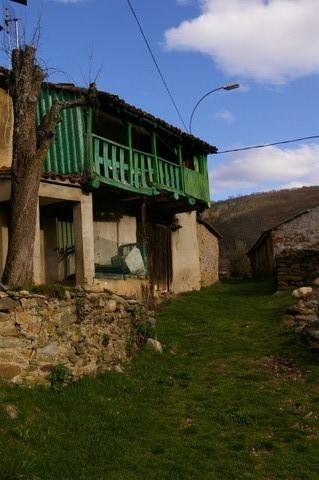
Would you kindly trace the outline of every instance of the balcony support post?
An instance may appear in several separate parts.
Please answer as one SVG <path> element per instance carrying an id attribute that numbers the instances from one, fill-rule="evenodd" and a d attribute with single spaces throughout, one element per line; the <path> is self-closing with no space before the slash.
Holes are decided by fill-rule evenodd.
<path id="1" fill-rule="evenodd" d="M 154 173 L 155 181 L 158 185 L 160 183 L 159 174 L 158 156 L 157 153 L 157 136 L 155 132 L 152 132 L 152 152 L 154 159 Z"/>
<path id="2" fill-rule="evenodd" d="M 185 193 L 185 186 L 184 169 L 183 164 L 182 151 L 182 147 L 180 144 L 178 147 L 178 152 L 179 162 L 181 169 L 181 184 L 182 182 L 181 188 L 183 193 Z"/>
<path id="3" fill-rule="evenodd" d="M 133 161 L 133 148 L 132 129 L 132 124 L 130 123 L 128 123 L 127 130 L 128 139 L 129 155 L 129 177 L 130 185 L 133 185 L 134 172 Z"/>

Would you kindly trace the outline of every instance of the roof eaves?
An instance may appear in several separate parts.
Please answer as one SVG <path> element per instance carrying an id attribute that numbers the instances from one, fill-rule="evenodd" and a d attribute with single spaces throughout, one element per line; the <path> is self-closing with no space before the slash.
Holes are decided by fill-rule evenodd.
<path id="1" fill-rule="evenodd" d="M 197 215 L 197 223 L 198 223 L 204 226 L 212 233 L 221 240 L 223 237 L 217 229 L 211 224 L 202 218 L 201 216 Z"/>

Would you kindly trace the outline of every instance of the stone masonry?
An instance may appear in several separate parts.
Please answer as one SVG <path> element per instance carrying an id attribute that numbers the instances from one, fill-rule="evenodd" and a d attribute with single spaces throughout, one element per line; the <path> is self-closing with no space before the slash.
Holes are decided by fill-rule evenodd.
<path id="1" fill-rule="evenodd" d="M 310 282 L 318 276 L 319 268 L 319 250 L 312 250 L 306 249 L 304 250 L 285 250 L 279 255 L 275 257 L 276 269 L 277 288 L 280 290 L 299 287 Z"/>
<path id="2" fill-rule="evenodd" d="M 91 292 L 78 289 L 74 291 L 67 291 L 65 299 L 61 300 L 27 292 L 0 292 L 0 376 L 14 383 L 28 385 L 47 384 L 49 374 L 56 365 L 64 365 L 75 379 L 83 376 L 120 368 L 122 364 L 128 361 L 138 344 L 138 325 L 148 320 L 146 310 L 142 304 L 134 300 L 128 300 L 110 293 Z"/>
<path id="3" fill-rule="evenodd" d="M 200 268 L 201 276 L 201 287 L 207 287 L 219 281 L 219 244 L 218 237 L 212 234 L 203 224 L 197 223 L 197 230 L 199 249 Z"/>

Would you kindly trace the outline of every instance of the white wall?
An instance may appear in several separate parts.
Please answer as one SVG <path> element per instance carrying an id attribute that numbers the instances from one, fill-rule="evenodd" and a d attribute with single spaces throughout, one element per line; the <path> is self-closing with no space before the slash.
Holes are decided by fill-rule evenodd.
<path id="1" fill-rule="evenodd" d="M 174 293 L 179 293 L 194 290 L 199 290 L 201 287 L 201 275 L 200 268 L 199 247 L 197 233 L 196 212 L 184 213 L 176 215 L 179 225 L 183 227 L 172 233 L 172 255 L 173 279 L 171 289 Z"/>
<path id="2" fill-rule="evenodd" d="M 136 217 L 123 216 L 118 222 L 104 221 L 94 221 L 94 238 L 95 260 L 95 264 L 103 265 L 107 265 L 111 263 L 111 258 L 118 254 L 118 246 L 121 245 L 131 243 L 136 243 L 137 239 L 136 232 Z"/>

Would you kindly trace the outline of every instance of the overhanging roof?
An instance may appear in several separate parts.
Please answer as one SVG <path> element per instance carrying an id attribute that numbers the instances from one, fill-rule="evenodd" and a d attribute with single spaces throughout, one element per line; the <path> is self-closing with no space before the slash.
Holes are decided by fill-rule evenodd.
<path id="1" fill-rule="evenodd" d="M 152 125 L 152 127 L 164 130 L 167 133 L 179 139 L 183 144 L 192 145 L 198 149 L 199 149 L 200 153 L 211 154 L 217 153 L 218 149 L 197 137 L 185 132 L 161 119 L 134 106 L 128 103 L 116 95 L 103 91 L 98 91 L 98 97 L 99 101 L 105 103 L 110 107 L 116 109 L 121 112 L 134 118 Z M 57 83 L 45 82 L 43 85 L 49 89 L 62 90 L 75 93 L 84 94 L 89 90 L 86 88 L 78 87 L 73 84 L 65 83 Z M 8 78 L 8 70 L 3 67 L 0 67 L 0 85 L 5 89 Z"/>

